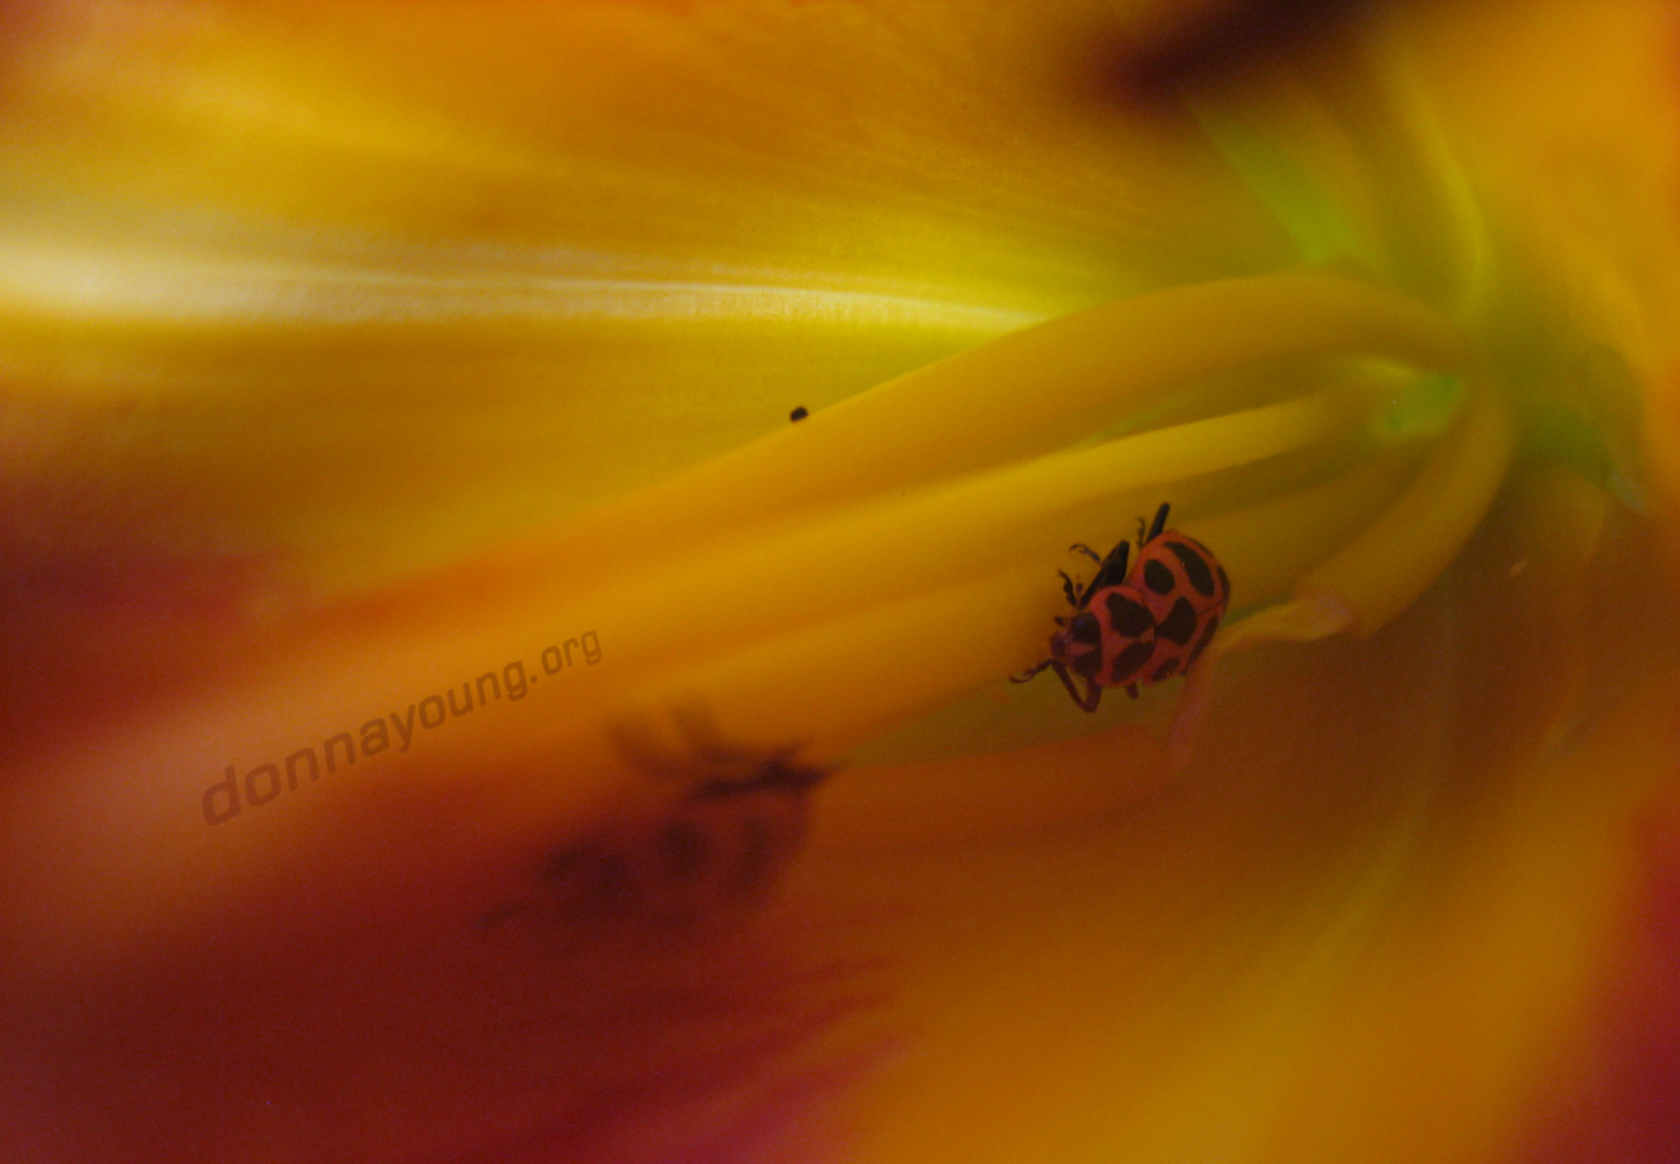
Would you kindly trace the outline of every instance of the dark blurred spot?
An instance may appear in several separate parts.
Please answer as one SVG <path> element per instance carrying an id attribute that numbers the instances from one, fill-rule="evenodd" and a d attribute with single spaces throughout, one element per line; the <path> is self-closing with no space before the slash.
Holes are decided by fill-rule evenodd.
<path id="1" fill-rule="evenodd" d="M 641 900 L 641 890 L 637 884 L 629 861 L 623 854 L 610 852 L 603 855 L 596 870 L 593 887 L 593 903 L 605 914 L 624 914 L 633 911 Z"/>
<path id="2" fill-rule="evenodd" d="M 793 792 L 804 791 L 823 781 L 831 773 L 827 768 L 791 764 L 786 757 L 772 757 L 759 771 L 758 782 L 761 787 L 780 789 Z"/>
<path id="3" fill-rule="evenodd" d="M 689 800 L 699 802 L 739 799 L 776 792 L 802 793 L 827 778 L 831 770 L 820 766 L 795 764 L 791 760 L 791 753 L 770 755 L 747 776 L 742 778 L 711 780 L 698 785 L 691 791 Z"/>
<path id="4" fill-rule="evenodd" d="M 1371 14 L 1376 0 L 1231 0 L 1225 4 L 1191 14 L 1147 40 L 1121 34 L 1096 38 L 1095 82 L 1106 98 L 1128 104 L 1168 101 L 1181 93 L 1215 87 L 1252 67 L 1313 50 Z"/>
<path id="5" fill-rule="evenodd" d="M 579 845 L 554 851 L 545 862 L 542 873 L 543 879 L 551 881 L 566 881 L 576 875 L 592 855 L 588 846 Z"/>
<path id="6" fill-rule="evenodd" d="M 775 868 L 773 847 L 770 827 L 763 819 L 753 816 L 745 819 L 739 860 L 732 879 L 731 891 L 742 897 L 755 897 L 767 889 Z"/>
<path id="7" fill-rule="evenodd" d="M 806 418 L 809 414 L 808 410 L 803 406 L 796 406 L 790 413 L 790 420 L 796 422 Z"/>
<path id="8" fill-rule="evenodd" d="M 709 845 L 701 831 L 691 822 L 679 819 L 668 823 L 660 835 L 659 844 L 666 874 L 674 880 L 688 882 L 698 877 L 708 856 Z"/>

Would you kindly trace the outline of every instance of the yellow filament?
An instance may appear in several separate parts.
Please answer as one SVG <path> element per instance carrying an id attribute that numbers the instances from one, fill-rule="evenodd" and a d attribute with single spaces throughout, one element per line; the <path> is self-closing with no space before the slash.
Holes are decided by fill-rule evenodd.
<path id="1" fill-rule="evenodd" d="M 642 702 L 655 717 L 662 705 L 701 702 L 716 713 L 726 732 L 774 743 L 805 739 L 829 749 L 848 749 L 887 722 L 986 685 L 1033 661 L 1061 598 L 1052 574 L 1070 541 L 1118 535 L 1177 483 L 1320 448 L 1341 456 L 1334 442 L 1361 430 L 1371 395 L 1359 385 L 1015 464 L 803 520 L 751 531 L 707 548 L 662 558 L 656 570 L 626 559 L 602 566 L 614 584 L 584 592 L 572 584 L 487 610 L 479 625 L 457 609 L 449 626 L 430 626 L 430 633 L 451 642 L 478 644 L 473 659 L 509 654 L 533 626 L 597 628 L 614 664 L 569 697 L 571 723 L 547 728 L 568 738 L 549 742 L 578 765 L 599 746 L 597 715 Z M 1313 561 L 1312 547 L 1346 533 L 1392 497 L 1402 459 L 1386 457 L 1294 497 L 1207 520 L 1206 529 L 1236 579 L 1253 578 L 1255 587 L 1238 598 L 1246 604 L 1286 590 L 1291 577 Z M 434 668 L 446 647 L 415 642 Z M 472 674 L 467 656 L 441 672 Z"/>
<path id="2" fill-rule="evenodd" d="M 1166 484 L 1326 444 L 1358 428 L 1365 414 L 1361 394 L 1334 390 L 1279 404 L 1027 461 L 903 496 L 896 495 L 803 523 L 732 539 L 701 555 L 673 559 L 658 571 L 627 569 L 613 586 L 592 594 L 575 616 L 614 630 L 615 658 L 626 662 L 644 654 L 668 666 L 844 613 L 1009 568 L 1027 568 L 1041 597 L 1054 594 L 1053 564 L 1062 561 L 1069 541 L 1108 535 L 1073 521 L 1076 508 L 1105 509 L 1114 532 L 1125 529 L 1139 510 L 1138 503 L 1115 504 L 1130 494 L 1153 506 Z M 1000 604 L 985 615 L 991 625 L 1009 624 L 1012 608 L 1036 628 L 1046 611 L 1030 600 L 1018 608 Z M 870 639 L 868 650 L 888 658 L 900 653 L 890 638 Z"/>
<path id="3" fill-rule="evenodd" d="M 1211 548 L 1228 570 L 1236 588 L 1232 595 L 1233 611 L 1251 610 L 1288 598 L 1298 577 L 1321 561 L 1325 546 L 1346 542 L 1391 505 L 1416 473 L 1418 457 L 1389 454 L 1362 458 L 1327 481 L 1244 502 L 1239 508 L 1189 518 L 1183 527 Z"/>
<path id="4" fill-rule="evenodd" d="M 1506 403 L 1486 385 L 1474 391 L 1472 402 L 1411 485 L 1386 513 L 1339 553 L 1299 578 L 1293 601 L 1261 613 L 1234 628 L 1218 645 L 1221 654 L 1270 639 L 1313 640 L 1347 630 L 1363 637 L 1374 633 L 1410 606 L 1458 554 L 1493 501 L 1513 452 L 1513 430 Z"/>
<path id="5" fill-rule="evenodd" d="M 656 706 L 679 707 L 701 691 L 727 737 L 806 745 L 815 757 L 834 757 L 869 739 L 885 726 L 935 706 L 961 691 L 1005 677 L 999 661 L 1012 657 L 1028 624 L 1036 628 L 1042 615 L 1035 602 L 1045 591 L 1044 571 L 1026 568 L 886 603 L 770 639 L 727 655 L 715 655 L 684 671 L 675 671 L 648 687 L 643 697 Z"/>
<path id="6" fill-rule="evenodd" d="M 1445 439 L 1410 490 L 1379 520 L 1340 553 L 1303 577 L 1297 585 L 1297 596 L 1333 595 L 1348 603 L 1355 615 L 1354 632 L 1362 636 L 1373 633 L 1411 605 L 1449 564 L 1479 524 L 1500 487 L 1513 450 L 1513 430 L 1504 400 L 1484 385 L 1455 429 Z"/>
<path id="7" fill-rule="evenodd" d="M 826 521 L 769 545 L 759 539 L 716 556 L 693 574 L 661 576 L 670 589 L 624 590 L 613 599 L 645 612 L 675 596 L 709 612 L 703 632 L 672 618 L 643 619 L 649 637 L 623 649 L 649 652 L 672 666 L 641 694 L 656 701 L 680 702 L 698 691 L 727 723 L 769 733 L 771 739 L 811 738 L 826 747 L 848 747 L 896 719 L 983 686 L 994 690 L 967 708 L 968 723 L 935 725 L 953 749 L 1045 738 L 1044 695 L 1055 701 L 1053 685 L 1011 701 L 1029 722 L 1000 722 L 995 689 L 1006 674 L 1037 659 L 1061 599 L 1051 571 L 1069 541 L 1086 531 L 1068 512 L 1074 504 L 1105 511 L 1109 522 L 1125 527 L 1139 506 L 1113 501 L 1217 468 L 1324 443 L 1357 422 L 1349 393 L 1328 393 L 1039 460 Z M 1200 523 L 1236 577 L 1254 579 L 1271 594 L 1287 589 L 1290 580 L 1277 572 L 1310 563 L 1310 547 L 1355 527 L 1395 495 L 1402 461 L 1391 457 L 1274 501 Z M 927 751 L 920 740 L 904 739 L 886 750 L 895 757 Z M 821 604 L 812 603 L 811 578 L 821 578 Z M 820 695 L 825 713 L 816 723 L 808 711 Z M 628 619 L 623 634 L 637 636 L 640 629 Z"/>
<path id="8" fill-rule="evenodd" d="M 582 737 L 598 730 L 582 703 L 643 704 L 647 719 L 657 720 L 661 708 L 699 702 L 716 714 L 725 733 L 772 743 L 806 740 L 831 753 L 852 747 L 885 724 L 979 686 L 990 686 L 1035 657 L 1060 597 L 1052 572 L 1072 539 L 1101 536 L 1075 517 L 1079 509 L 1103 513 L 1116 528 L 1129 526 L 1142 496 L 1152 505 L 1172 482 L 1331 443 L 1359 426 L 1365 414 L 1363 393 L 1334 389 L 1297 400 L 1033 460 L 957 481 L 728 541 L 699 556 L 678 556 L 656 571 L 639 570 L 586 597 L 544 598 L 537 609 L 496 611 L 512 625 L 588 625 L 599 629 L 625 687 L 604 673 L 573 703 L 573 731 Z M 1358 516 L 1313 491 L 1314 499 L 1287 512 L 1334 521 L 1338 532 Z M 1380 503 L 1383 473 L 1360 471 L 1349 477 L 1349 498 Z M 593 745 L 580 737 L 553 745 L 578 761 Z"/>
<path id="9" fill-rule="evenodd" d="M 1299 356 L 1372 355 L 1434 370 L 1451 370 L 1465 358 L 1462 337 L 1448 321 L 1403 296 L 1347 278 L 1322 273 L 1299 272 L 1181 287 L 1110 303 L 1029 328 L 899 377 L 666 483 L 596 512 L 568 537 L 567 557 L 591 560 L 603 540 L 699 537 L 715 531 L 1036 454 L 1079 439 L 1198 377 L 1263 361 Z"/>

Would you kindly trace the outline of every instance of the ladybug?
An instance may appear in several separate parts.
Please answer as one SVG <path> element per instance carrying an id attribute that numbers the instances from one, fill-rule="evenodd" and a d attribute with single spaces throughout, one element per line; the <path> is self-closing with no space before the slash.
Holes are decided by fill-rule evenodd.
<path id="1" fill-rule="evenodd" d="M 1076 593 L 1074 581 L 1059 571 L 1065 596 L 1076 614 L 1055 619 L 1061 629 L 1050 638 L 1050 657 L 1011 679 L 1023 683 L 1047 668 L 1054 670 L 1077 705 L 1089 713 L 1097 710 L 1103 687 L 1122 686 L 1136 699 L 1139 685 L 1157 683 L 1188 672 L 1211 641 L 1227 608 L 1230 592 L 1228 575 L 1208 548 L 1177 531 L 1164 529 L 1170 506 L 1162 504 L 1148 527 L 1139 519 L 1138 558 L 1128 571 L 1129 542 L 1122 540 L 1103 559 L 1082 543 L 1069 547 L 1099 563 L 1096 575 L 1081 593 Z M 1085 680 L 1088 689 L 1082 696 L 1073 682 L 1073 674 Z"/>

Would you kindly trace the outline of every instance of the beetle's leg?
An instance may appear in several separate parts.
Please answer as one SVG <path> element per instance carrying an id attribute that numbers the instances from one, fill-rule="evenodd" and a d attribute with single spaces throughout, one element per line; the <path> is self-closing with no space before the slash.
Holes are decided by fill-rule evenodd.
<path id="1" fill-rule="evenodd" d="M 1010 677 L 1011 683 L 1025 683 L 1047 668 L 1054 665 L 1054 661 L 1050 659 L 1045 659 L 1033 667 Z"/>
<path id="2" fill-rule="evenodd" d="M 1139 699 L 1139 689 L 1138 684 L 1134 683 L 1126 684 L 1126 689 L 1129 696 L 1134 700 Z"/>
<path id="3" fill-rule="evenodd" d="M 1080 607 L 1082 603 L 1076 584 L 1065 571 L 1057 571 L 1063 582 L 1064 593 L 1070 605 Z M 1103 559 L 1085 543 L 1074 543 L 1069 546 L 1069 552 L 1075 552 L 1083 555 L 1099 565 L 1099 574 Z M 1092 591 L 1088 589 L 1084 592 L 1088 595 Z"/>
<path id="4" fill-rule="evenodd" d="M 1074 702 L 1087 712 L 1095 712 L 1101 697 L 1101 689 L 1094 681 L 1088 680 L 1088 692 L 1084 695 L 1080 694 L 1065 666 L 1058 662 L 1052 661 L 1048 664 L 1053 668 Z"/>
<path id="5" fill-rule="evenodd" d="M 1064 571 L 1057 571 L 1062 583 L 1065 597 L 1069 604 L 1077 608 L 1079 604 L 1078 596 L 1073 579 Z"/>
<path id="6" fill-rule="evenodd" d="M 1088 686 L 1086 699 L 1079 704 L 1086 713 L 1094 713 L 1097 709 L 1101 699 L 1102 689 L 1094 680 L 1087 680 Z"/>

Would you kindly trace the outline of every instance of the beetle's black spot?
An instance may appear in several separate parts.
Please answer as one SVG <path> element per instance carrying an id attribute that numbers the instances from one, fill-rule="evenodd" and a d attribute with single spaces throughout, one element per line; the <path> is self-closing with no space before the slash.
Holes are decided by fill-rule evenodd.
<path id="1" fill-rule="evenodd" d="M 803 406 L 796 406 L 790 413 L 790 421 L 796 422 L 806 418 L 809 414 L 808 410 Z"/>
<path id="2" fill-rule="evenodd" d="M 1166 618 L 1156 626 L 1156 632 L 1158 637 L 1182 646 L 1188 643 L 1196 628 L 1196 615 L 1188 600 L 1181 597 L 1177 600 Z"/>
<path id="3" fill-rule="evenodd" d="M 1132 637 L 1143 636 L 1153 627 L 1153 619 L 1147 608 L 1140 603 L 1121 594 L 1110 594 L 1106 600 L 1110 626 L 1119 634 Z"/>
<path id="4" fill-rule="evenodd" d="M 1175 580 L 1171 570 L 1157 559 L 1152 558 L 1144 564 L 1143 579 L 1148 588 L 1158 594 L 1167 594 L 1174 588 Z"/>
<path id="5" fill-rule="evenodd" d="M 1208 645 L 1219 626 L 1220 618 L 1216 615 L 1210 618 L 1202 634 L 1189 654 L 1186 664 L 1186 669 L 1195 662 Z"/>
<path id="6" fill-rule="evenodd" d="M 701 830 L 690 821 L 679 819 L 667 824 L 660 834 L 658 843 L 664 871 L 672 880 L 688 882 L 699 876 L 708 856 L 707 841 Z"/>
<path id="7" fill-rule="evenodd" d="M 1178 659 L 1168 659 L 1158 668 L 1150 678 L 1152 682 L 1160 682 L 1173 676 L 1178 671 Z"/>
<path id="8" fill-rule="evenodd" d="M 1115 658 L 1111 670 L 1110 685 L 1119 685 L 1126 682 L 1146 663 L 1153 652 L 1153 644 L 1146 641 L 1131 644 Z"/>
<path id="9" fill-rule="evenodd" d="M 1065 665 L 1075 673 L 1088 678 L 1096 675 L 1101 663 L 1101 653 L 1100 646 L 1102 630 L 1095 614 L 1085 611 L 1074 617 L 1070 622 L 1060 645 L 1053 638 L 1052 650 Z"/>
<path id="10" fill-rule="evenodd" d="M 1214 592 L 1215 581 L 1205 556 L 1195 547 L 1174 541 L 1164 543 L 1182 563 L 1187 579 L 1198 593 L 1211 596 Z"/>

